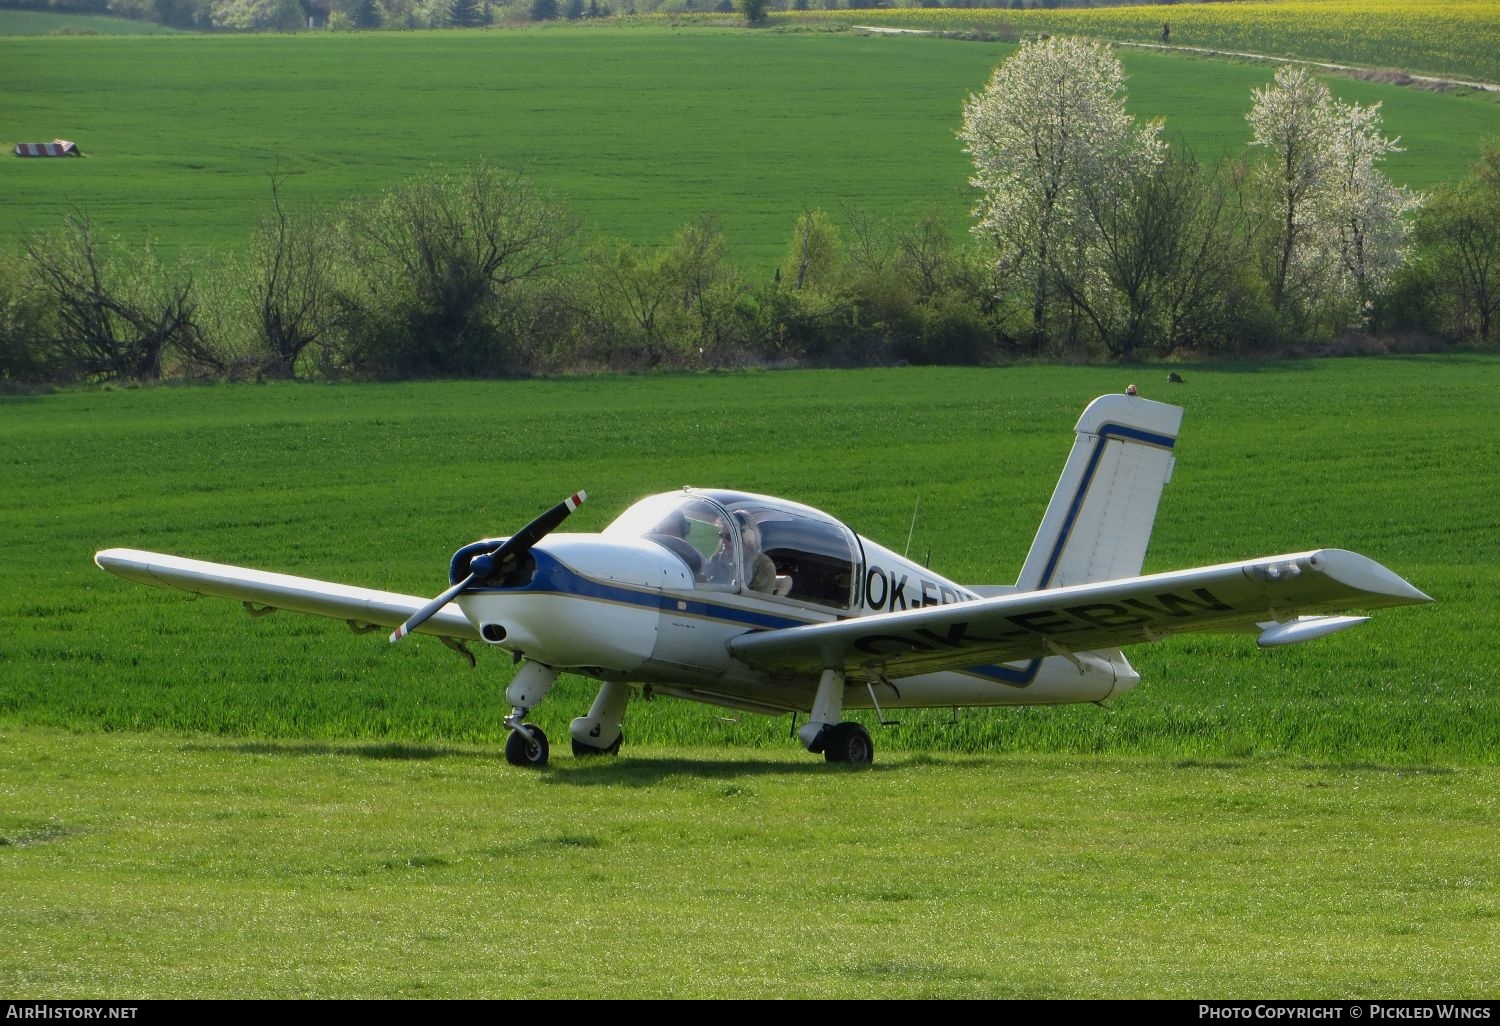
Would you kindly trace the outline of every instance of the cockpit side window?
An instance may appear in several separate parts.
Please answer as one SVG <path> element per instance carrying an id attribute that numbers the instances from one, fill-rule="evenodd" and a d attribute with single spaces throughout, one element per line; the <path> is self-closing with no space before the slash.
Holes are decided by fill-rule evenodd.
<path id="1" fill-rule="evenodd" d="M 733 516 L 747 518 L 754 525 L 746 540 L 745 551 L 747 586 L 791 599 L 844 609 L 849 607 L 854 580 L 855 552 L 853 540 L 846 528 L 834 521 L 815 519 L 796 511 L 746 504 L 743 509 L 730 509 Z M 758 575 L 754 569 L 757 560 L 762 561 Z"/>

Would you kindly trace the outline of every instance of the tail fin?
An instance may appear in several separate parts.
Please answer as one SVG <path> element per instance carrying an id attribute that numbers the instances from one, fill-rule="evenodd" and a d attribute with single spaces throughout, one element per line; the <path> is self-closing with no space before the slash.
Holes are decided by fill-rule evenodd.
<path id="1" fill-rule="evenodd" d="M 1140 575 L 1163 488 L 1170 479 L 1174 462 L 1173 451 L 1183 412 L 1181 408 L 1117 393 L 1097 398 L 1086 408 L 1076 426 L 1076 440 L 1017 581 L 1017 590 L 1036 590 Z"/>

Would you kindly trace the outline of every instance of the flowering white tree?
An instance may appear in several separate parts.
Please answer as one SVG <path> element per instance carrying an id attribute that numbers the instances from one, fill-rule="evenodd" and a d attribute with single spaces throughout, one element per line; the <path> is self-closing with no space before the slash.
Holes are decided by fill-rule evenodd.
<path id="1" fill-rule="evenodd" d="M 972 231 L 994 242 L 1000 274 L 1017 276 L 1031 292 L 1031 334 L 1036 345 L 1045 337 L 1048 300 L 1055 293 L 1054 276 L 1062 266 L 1086 276 L 1088 268 L 1087 220 L 1080 210 L 1082 184 L 1097 188 L 1124 188 L 1159 160 L 1163 151 L 1158 122 L 1139 128 L 1124 109 L 1124 69 L 1103 43 L 1060 37 L 1022 43 L 1018 51 L 996 69 L 985 90 L 967 98 L 960 137 L 976 168 L 971 183 L 983 193 L 974 211 L 979 220 Z"/>
<path id="2" fill-rule="evenodd" d="M 1403 261 L 1412 225 L 1407 216 L 1422 205 L 1423 196 L 1393 183 L 1375 165 L 1389 153 L 1401 151 L 1397 141 L 1380 135 L 1380 104 L 1366 106 L 1335 104 L 1332 173 L 1325 214 L 1337 230 L 1339 269 L 1338 290 L 1358 301 L 1364 311 L 1374 295 L 1387 285 Z"/>
<path id="3" fill-rule="evenodd" d="M 1269 155 L 1254 170 L 1266 218 L 1267 270 L 1273 307 L 1279 312 L 1308 312 L 1324 297 L 1354 300 L 1362 307 L 1402 263 L 1409 227 L 1405 216 L 1421 204 L 1420 196 L 1389 181 L 1376 165 L 1388 154 L 1400 150 L 1395 141 L 1381 136 L 1379 104 L 1367 107 L 1337 103 L 1325 86 L 1300 67 L 1280 68 L 1270 86 L 1253 91 L 1253 106 L 1247 117 L 1253 131 L 1252 145 L 1264 147 Z"/>

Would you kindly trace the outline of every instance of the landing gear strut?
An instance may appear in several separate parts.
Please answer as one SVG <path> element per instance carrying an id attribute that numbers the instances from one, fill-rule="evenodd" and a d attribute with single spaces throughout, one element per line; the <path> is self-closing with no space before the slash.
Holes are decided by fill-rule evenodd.
<path id="1" fill-rule="evenodd" d="M 570 727 L 573 754 L 577 757 L 618 754 L 623 738 L 621 724 L 629 696 L 629 685 L 619 682 L 606 682 L 602 686 L 588 714 L 573 720 Z"/>
<path id="2" fill-rule="evenodd" d="M 523 722 L 530 709 L 543 699 L 558 676 L 558 671 L 538 663 L 526 662 L 516 674 L 507 690 L 507 700 L 514 706 L 504 722 L 511 730 L 505 749 L 506 759 L 512 765 L 538 768 L 547 765 L 550 752 L 548 740 L 544 732 L 534 725 Z"/>

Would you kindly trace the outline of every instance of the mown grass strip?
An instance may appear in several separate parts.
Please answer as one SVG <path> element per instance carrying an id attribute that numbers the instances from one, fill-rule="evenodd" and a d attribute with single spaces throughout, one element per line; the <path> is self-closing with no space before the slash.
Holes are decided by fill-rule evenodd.
<path id="1" fill-rule="evenodd" d="M 211 738 L 0 731 L 0 834 L 18 817 L 59 826 L 46 843 L 0 848 L 8 898 L 0 906 L 0 990 L 33 998 L 104 994 L 114 998 L 456 997 L 617 998 L 1203 998 L 1488 998 L 1500 970 L 1500 871 L 1495 850 L 1497 769 L 1050 756 L 902 757 L 863 772 L 837 772 L 791 755 L 645 746 L 631 759 L 518 772 L 491 749 L 449 745 L 395 759 L 379 746 L 268 744 Z"/>

